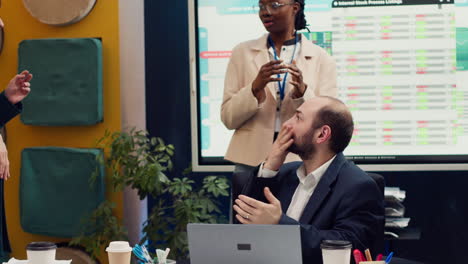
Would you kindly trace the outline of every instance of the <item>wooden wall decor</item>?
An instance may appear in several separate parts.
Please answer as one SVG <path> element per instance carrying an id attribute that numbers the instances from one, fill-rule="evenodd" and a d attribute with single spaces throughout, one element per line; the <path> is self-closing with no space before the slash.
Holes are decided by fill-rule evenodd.
<path id="1" fill-rule="evenodd" d="M 22 0 L 25 7 L 32 16 L 41 22 L 45 24 L 57 26 L 64 26 L 79 22 L 87 16 L 91 11 L 95 4 L 97 0 Z"/>

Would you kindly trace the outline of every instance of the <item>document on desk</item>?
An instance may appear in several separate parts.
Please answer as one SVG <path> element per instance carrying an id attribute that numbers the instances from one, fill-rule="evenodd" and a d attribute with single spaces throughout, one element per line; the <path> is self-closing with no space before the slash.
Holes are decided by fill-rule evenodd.
<path id="1" fill-rule="evenodd" d="M 388 217 L 403 217 L 405 212 L 405 208 L 403 204 L 402 204 L 398 201 L 385 201 L 385 216 Z"/>
<path id="2" fill-rule="evenodd" d="M 408 226 L 410 219 L 411 218 L 399 218 L 401 217 L 395 218 L 391 218 L 387 217 L 385 220 L 385 227 L 388 228 L 404 228 Z"/>
<path id="3" fill-rule="evenodd" d="M 406 197 L 406 191 L 402 190 L 398 187 L 385 187 L 384 193 L 386 202 L 387 201 L 396 201 L 403 202 Z"/>

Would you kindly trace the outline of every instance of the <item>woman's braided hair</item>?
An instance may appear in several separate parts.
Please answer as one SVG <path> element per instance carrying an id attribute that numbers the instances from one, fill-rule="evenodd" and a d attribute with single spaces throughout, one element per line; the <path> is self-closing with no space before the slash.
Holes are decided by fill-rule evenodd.
<path id="1" fill-rule="evenodd" d="M 300 9 L 295 18 L 295 29 L 298 30 L 306 29 L 307 25 L 304 12 L 305 6 L 305 0 L 293 0 L 296 2 L 300 4 Z"/>

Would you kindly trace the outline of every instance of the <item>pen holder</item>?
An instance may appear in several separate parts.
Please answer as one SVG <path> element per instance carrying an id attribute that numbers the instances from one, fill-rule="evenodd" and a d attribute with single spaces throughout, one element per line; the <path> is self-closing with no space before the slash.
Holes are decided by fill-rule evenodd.
<path id="1" fill-rule="evenodd" d="M 383 261 L 362 261 L 358 263 L 360 264 L 385 264 L 385 261 L 381 260 Z"/>

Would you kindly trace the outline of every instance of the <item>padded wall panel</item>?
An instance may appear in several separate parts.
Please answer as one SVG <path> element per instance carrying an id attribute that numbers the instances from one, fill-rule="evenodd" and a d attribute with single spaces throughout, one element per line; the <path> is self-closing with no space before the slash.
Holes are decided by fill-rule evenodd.
<path id="1" fill-rule="evenodd" d="M 31 82 L 31 94 L 23 101 L 24 107 L 21 117 L 23 124 L 49 126 L 68 126 L 93 125 L 103 120 L 102 90 L 102 48 L 100 40 L 92 38 L 81 38 L 79 39 L 39 39 L 22 41 L 19 46 L 19 70 L 28 69 L 34 76 Z"/>
<path id="2" fill-rule="evenodd" d="M 22 228 L 27 232 L 37 234 L 60 237 L 72 237 L 78 235 L 80 231 L 80 225 L 83 218 L 91 213 L 105 199 L 104 166 L 97 162 L 96 158 L 102 151 L 98 149 L 83 149 L 48 147 L 25 148 L 22 153 L 20 188 L 20 215 Z M 98 174 L 96 184 L 90 187 L 90 178 L 92 173 L 97 170 Z"/>

